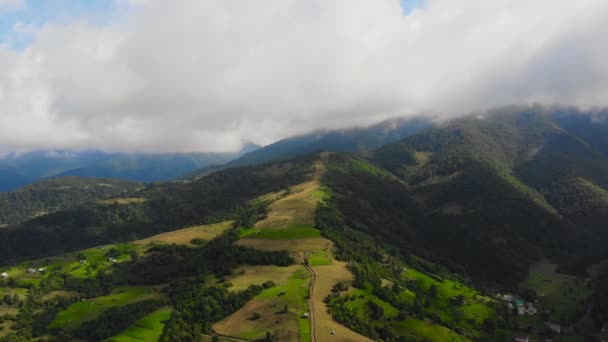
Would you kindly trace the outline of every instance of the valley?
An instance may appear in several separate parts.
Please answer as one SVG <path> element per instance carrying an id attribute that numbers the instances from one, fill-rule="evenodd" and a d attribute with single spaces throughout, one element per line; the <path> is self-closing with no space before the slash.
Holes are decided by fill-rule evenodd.
<path id="1" fill-rule="evenodd" d="M 191 341 L 200 339 L 211 341 L 508 341 L 524 336 L 532 340 L 583 341 L 597 335 L 606 311 L 604 292 L 606 278 L 603 220 L 605 216 L 607 164 L 594 150 L 546 122 L 547 118 L 535 112 L 509 116 L 503 114 L 497 122 L 460 121 L 413 135 L 366 156 L 322 151 L 298 158 L 222 170 L 204 176 L 173 182 L 144 184 L 71 178 L 48 181 L 5 195 L 5 213 L 19 207 L 14 223 L 0 230 L 0 341 Z M 570 145 L 577 152 L 568 163 L 559 163 L 565 156 L 550 144 Z M 548 174 L 550 181 L 537 176 L 548 165 L 559 165 Z M 71 192 L 83 191 L 82 197 L 68 198 Z M 477 148 L 485 142 L 487 150 Z"/>

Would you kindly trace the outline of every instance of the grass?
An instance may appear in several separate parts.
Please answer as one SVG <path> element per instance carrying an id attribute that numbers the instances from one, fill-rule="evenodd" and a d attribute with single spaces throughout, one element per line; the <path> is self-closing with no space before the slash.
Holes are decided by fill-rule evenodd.
<path id="1" fill-rule="evenodd" d="M 163 332 L 165 321 L 169 321 L 172 309 L 168 308 L 165 308 L 154 312 L 140 319 L 132 326 L 117 336 L 112 337 L 112 340 L 116 342 L 126 342 L 149 341 L 158 341 Z"/>
<path id="2" fill-rule="evenodd" d="M 399 310 L 388 303 L 382 300 L 373 294 L 371 289 L 357 289 L 348 293 L 349 296 L 354 296 L 356 299 L 347 302 L 345 306 L 351 310 L 357 311 L 355 312 L 360 318 L 365 320 L 370 319 L 368 310 L 367 305 L 368 302 L 372 302 L 383 308 L 385 317 L 392 318 L 398 315 Z"/>
<path id="3" fill-rule="evenodd" d="M 411 268 L 404 272 L 402 276 L 404 280 L 410 281 L 414 282 L 416 292 L 427 292 L 434 286 L 436 290 L 436 294 L 433 298 L 431 304 L 423 310 L 427 313 L 435 313 L 442 321 L 451 323 L 459 327 L 478 334 L 484 320 L 495 317 L 496 313 L 494 307 L 490 304 L 494 301 L 491 298 L 484 296 L 475 290 L 456 281 L 441 278 L 437 276 L 424 273 Z M 462 305 L 452 304 L 451 299 L 458 296 L 462 296 L 466 302 Z M 412 292 L 407 289 L 402 295 L 413 299 Z M 455 317 L 458 313 L 459 317 Z"/>
<path id="4" fill-rule="evenodd" d="M 551 310 L 551 319 L 555 321 L 559 321 L 562 315 L 569 317 L 575 316 L 580 306 L 580 302 L 591 296 L 592 292 L 586 285 L 586 279 L 572 276 L 555 273 L 557 265 L 548 263 L 537 263 L 531 267 L 530 271 L 526 279 L 519 286 L 524 289 L 532 289 L 536 291 L 539 296 L 539 300 L 543 308 Z"/>
<path id="5" fill-rule="evenodd" d="M 107 199 L 99 200 L 96 202 L 100 204 L 115 205 L 113 204 L 122 205 L 126 205 L 134 203 L 142 203 L 148 201 L 148 198 L 128 197 L 126 198 L 113 198 Z"/>
<path id="6" fill-rule="evenodd" d="M 268 278 L 274 276 L 276 269 L 268 268 L 250 268 L 243 274 L 231 280 L 234 284 L 247 280 L 261 281 L 272 280 L 276 282 L 277 286 L 264 290 L 244 307 L 235 313 L 215 325 L 214 330 L 221 334 L 228 335 L 250 340 L 254 340 L 264 338 L 267 331 L 281 330 L 280 340 L 295 340 L 310 341 L 310 323 L 308 319 L 302 318 L 303 313 L 308 312 L 308 302 L 310 275 L 302 265 L 296 265 L 282 269 L 289 277 L 282 276 L 278 279 Z M 261 272 L 268 271 L 265 278 L 251 274 L 253 270 Z M 256 320 L 249 319 L 254 312 L 262 316 Z M 288 313 L 282 311 L 286 304 L 288 308 Z"/>
<path id="7" fill-rule="evenodd" d="M 191 227 L 161 234 L 141 240 L 136 241 L 135 244 L 146 245 L 153 243 L 177 244 L 186 245 L 191 245 L 191 241 L 194 239 L 201 239 L 207 241 L 211 240 L 233 226 L 233 221 L 226 221 L 220 223 Z"/>
<path id="8" fill-rule="evenodd" d="M 86 301 L 78 302 L 71 305 L 65 310 L 61 311 L 51 323 L 49 326 L 50 329 L 55 328 L 70 330 L 77 328 L 83 322 L 94 319 L 105 310 L 112 307 L 122 306 L 128 304 L 144 300 L 158 298 L 162 296 L 154 287 L 124 287 L 116 289 L 110 295 L 89 299 Z"/>
<path id="9" fill-rule="evenodd" d="M 308 265 L 312 267 L 326 265 L 330 265 L 331 263 L 331 259 L 326 250 L 317 250 L 319 251 L 315 251 L 307 253 L 306 257 L 308 262 Z"/>
<path id="10" fill-rule="evenodd" d="M 270 280 L 278 284 L 284 284 L 288 282 L 290 276 L 295 272 L 302 269 L 302 266 L 298 265 L 294 265 L 283 267 L 271 265 L 265 266 L 251 266 L 250 265 L 238 267 L 233 273 L 234 275 L 225 280 L 233 285 L 228 289 L 231 291 L 238 291 L 246 289 L 248 286 L 253 284 L 260 285 Z"/>
<path id="11" fill-rule="evenodd" d="M 409 318 L 404 321 L 398 322 L 393 324 L 394 331 L 400 336 L 404 336 L 412 338 L 426 338 L 433 342 L 463 342 L 470 341 L 469 339 L 459 335 L 447 328 L 424 321 L 412 318 Z"/>
<path id="12" fill-rule="evenodd" d="M 321 237 L 320 231 L 308 225 L 292 225 L 286 229 L 270 229 L 258 228 L 240 229 L 239 234 L 240 238 L 258 239 L 281 240 L 285 239 L 288 240 L 310 238 L 316 238 Z"/>

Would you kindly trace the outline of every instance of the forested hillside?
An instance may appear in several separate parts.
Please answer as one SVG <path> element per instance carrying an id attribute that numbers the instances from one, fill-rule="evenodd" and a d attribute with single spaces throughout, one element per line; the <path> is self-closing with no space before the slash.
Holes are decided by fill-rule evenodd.
<path id="1" fill-rule="evenodd" d="M 11 192 L 0 193 L 0 225 L 12 225 L 20 223 L 31 218 L 84 203 L 112 197 L 124 197 L 139 190 L 143 185 L 133 182 L 111 179 L 73 177 L 64 177 L 42 181 L 23 187 Z"/>
<path id="2" fill-rule="evenodd" d="M 90 202 L 31 219 L 19 225 L 3 228 L 0 232 L 0 261 L 5 264 L 17 259 L 46 256 L 111 242 L 124 241 L 150 236 L 161 232 L 186 226 L 227 220 L 234 216 L 236 210 L 250 200 L 267 192 L 279 190 L 302 180 L 310 171 L 310 160 L 304 159 L 297 161 L 278 163 L 262 166 L 228 170 L 193 182 L 176 182 L 151 184 L 145 189 L 137 193 L 137 197 L 120 201 Z"/>

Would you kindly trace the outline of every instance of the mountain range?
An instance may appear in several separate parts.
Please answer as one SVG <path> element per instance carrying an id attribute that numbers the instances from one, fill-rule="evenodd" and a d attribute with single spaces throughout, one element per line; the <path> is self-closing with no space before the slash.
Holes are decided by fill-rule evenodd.
<path id="1" fill-rule="evenodd" d="M 173 313 L 161 322 L 157 339 L 163 341 L 190 341 L 199 338 L 258 340 L 327 340 L 337 335 L 340 340 L 423 341 L 507 341 L 526 333 L 543 339 L 565 336 L 573 340 L 597 339 L 608 317 L 608 303 L 605 295 L 608 249 L 608 112 L 558 108 L 512 106 L 442 122 L 420 119 L 392 120 L 367 128 L 322 132 L 286 139 L 251 152 L 226 163 L 200 169 L 172 181 L 145 183 L 78 177 L 50 179 L 1 195 L 0 212 L 6 223 L 0 232 L 0 271 L 15 275 L 14 287 L 24 288 L 34 276 L 21 276 L 30 265 L 53 270 L 39 278 L 39 292 L 70 291 L 99 303 L 137 286 L 156 295 L 138 295 L 142 303 L 152 297 L 160 300 L 147 306 L 118 306 L 73 324 L 64 319 L 79 310 L 80 303 L 42 305 L 34 298 L 17 310 L 15 333 L 78 340 L 106 340 L 141 324 L 134 321 L 153 311 L 169 308 Z M 27 330 L 28 307 L 37 319 L 34 332 Z"/>

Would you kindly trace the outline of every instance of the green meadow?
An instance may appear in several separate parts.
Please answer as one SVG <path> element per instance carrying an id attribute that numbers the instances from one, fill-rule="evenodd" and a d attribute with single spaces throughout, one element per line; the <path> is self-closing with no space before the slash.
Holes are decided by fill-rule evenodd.
<path id="1" fill-rule="evenodd" d="M 318 266 L 329 265 L 331 264 L 330 257 L 327 251 L 325 250 L 317 250 L 319 251 L 314 251 L 309 253 L 306 255 L 307 261 L 309 266 L 313 267 Z"/>
<path id="2" fill-rule="evenodd" d="M 551 319 L 558 322 L 562 316 L 569 317 L 574 316 L 580 308 L 580 303 L 591 296 L 592 290 L 586 286 L 586 279 L 567 275 L 560 274 L 556 273 L 556 265 L 547 263 L 537 263 L 531 268 L 527 278 L 519 285 L 523 289 L 531 289 L 537 292 L 539 300 L 544 308 L 551 310 Z"/>
<path id="3" fill-rule="evenodd" d="M 66 309 L 60 312 L 50 324 L 48 328 L 58 328 L 70 330 L 77 328 L 83 322 L 94 319 L 105 310 L 112 307 L 116 307 L 148 299 L 160 298 L 161 294 L 154 288 L 141 286 L 142 287 L 126 287 L 118 288 L 109 295 L 90 299 L 72 304 Z"/>
<path id="4" fill-rule="evenodd" d="M 112 337 L 112 340 L 116 342 L 127 342 L 150 341 L 157 341 L 162 334 L 165 324 L 164 322 L 170 319 L 172 309 L 168 308 L 165 308 L 152 313 L 140 319 L 132 326 L 117 336 Z"/>
<path id="5" fill-rule="evenodd" d="M 251 228 L 238 230 L 240 238 L 253 238 L 258 239 L 281 240 L 290 240 L 308 238 L 317 238 L 321 236 L 320 231 L 308 225 L 293 225 L 285 229 Z"/>
<path id="6" fill-rule="evenodd" d="M 418 338 L 423 337 L 425 341 L 429 340 L 433 342 L 466 342 L 470 341 L 469 339 L 457 334 L 451 330 L 447 328 L 421 320 L 413 318 L 409 318 L 405 320 L 392 324 L 394 330 L 398 335 L 413 338 Z"/>

